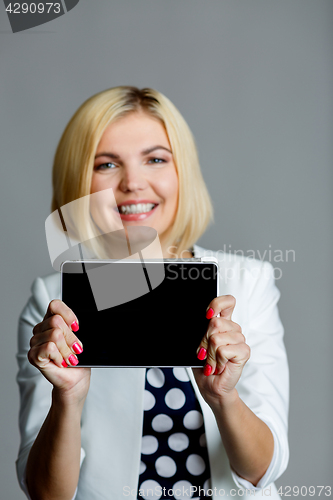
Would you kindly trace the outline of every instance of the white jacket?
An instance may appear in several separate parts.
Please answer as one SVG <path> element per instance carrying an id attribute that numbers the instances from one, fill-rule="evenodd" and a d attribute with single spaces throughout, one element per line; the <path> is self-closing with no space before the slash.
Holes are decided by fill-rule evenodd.
<path id="1" fill-rule="evenodd" d="M 251 489 L 251 496 L 280 498 L 273 483 L 286 469 L 289 457 L 287 433 L 288 426 L 289 374 L 287 359 L 283 338 L 283 327 L 279 318 L 277 304 L 280 294 L 274 283 L 273 269 L 270 263 L 224 253 L 210 251 L 194 245 L 195 257 L 212 255 L 218 258 L 220 269 L 220 295 L 231 294 L 237 299 L 232 319 L 240 325 L 251 350 L 251 356 L 236 387 L 240 397 L 253 412 L 268 425 L 274 437 L 274 453 L 271 464 L 256 488 L 247 481 L 237 476 L 231 469 L 212 410 L 199 393 L 191 368 L 187 370 L 203 412 L 211 472 L 211 480 L 214 500 L 228 496 L 237 498 L 249 495 L 244 489 Z M 140 463 L 143 414 L 143 393 L 145 385 L 145 368 L 99 368 L 92 369 L 90 389 L 83 410 L 81 426 L 82 443 L 81 458 L 81 470 L 78 487 L 74 499 L 79 500 L 118 500 L 122 498 L 136 499 Z M 51 300 L 60 297 L 60 273 L 55 273 L 42 278 L 37 278 L 31 287 L 32 294 L 20 317 L 17 360 L 19 367 L 17 378 L 21 399 L 19 420 L 21 440 L 16 467 L 21 487 L 29 498 L 25 483 L 25 468 L 30 449 L 50 408 L 52 386 L 28 360 L 27 355 L 33 326 L 41 321 Z"/>

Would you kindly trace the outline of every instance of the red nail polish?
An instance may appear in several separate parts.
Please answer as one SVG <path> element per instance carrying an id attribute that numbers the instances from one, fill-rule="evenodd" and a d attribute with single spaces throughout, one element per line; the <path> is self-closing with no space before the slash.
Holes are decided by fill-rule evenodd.
<path id="1" fill-rule="evenodd" d="M 71 325 L 71 328 L 73 332 L 77 332 L 79 330 L 79 326 L 77 322 L 78 321 L 74 321 Z"/>
<path id="2" fill-rule="evenodd" d="M 197 358 L 200 360 L 204 360 L 207 352 L 208 351 L 204 348 L 200 348 L 199 353 L 198 351 Z"/>
<path id="3" fill-rule="evenodd" d="M 76 354 L 81 354 L 83 351 L 82 347 L 76 342 L 74 344 L 73 342 L 72 348 Z"/>
<path id="4" fill-rule="evenodd" d="M 70 355 L 68 359 L 71 364 L 71 365 L 76 366 L 79 362 L 77 358 L 72 354 L 73 355 Z"/>
<path id="5" fill-rule="evenodd" d="M 68 366 L 65 360 L 63 359 L 62 363 L 61 363 L 63 367 L 67 367 Z"/>
<path id="6" fill-rule="evenodd" d="M 206 317 L 207 319 L 211 319 L 214 315 L 214 310 L 211 308 L 210 307 L 206 313 Z"/>
<path id="7" fill-rule="evenodd" d="M 204 368 L 203 372 L 205 376 L 209 376 L 210 375 L 212 371 L 212 367 L 208 364 L 206 364 Z"/>

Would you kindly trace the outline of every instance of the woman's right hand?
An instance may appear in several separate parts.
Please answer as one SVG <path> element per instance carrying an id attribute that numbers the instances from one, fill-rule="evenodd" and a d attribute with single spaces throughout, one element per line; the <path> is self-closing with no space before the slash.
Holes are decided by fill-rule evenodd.
<path id="1" fill-rule="evenodd" d="M 66 366 L 76 366 L 79 362 L 77 354 L 84 349 L 82 344 L 76 335 L 73 333 L 72 328 L 78 330 L 78 320 L 73 312 L 65 303 L 60 300 L 52 300 L 49 304 L 47 311 L 42 322 L 38 323 L 33 330 L 33 336 L 30 341 L 30 349 L 28 353 L 28 358 L 30 363 L 39 369 L 46 379 L 54 386 L 54 390 L 61 399 L 67 399 L 72 403 L 84 401 L 89 389 L 91 368 L 79 368 L 71 369 Z"/>

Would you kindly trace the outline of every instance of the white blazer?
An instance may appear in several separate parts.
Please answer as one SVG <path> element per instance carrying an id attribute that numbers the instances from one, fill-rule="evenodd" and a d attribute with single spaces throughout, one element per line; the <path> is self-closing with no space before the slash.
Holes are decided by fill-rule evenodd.
<path id="1" fill-rule="evenodd" d="M 256 487 L 235 474 L 231 469 L 212 410 L 202 397 L 197 387 L 191 368 L 187 370 L 203 412 L 211 473 L 211 480 L 214 500 L 219 500 L 226 496 L 238 498 L 246 495 L 245 488 L 252 489 L 251 495 L 261 497 L 279 498 L 274 482 L 286 469 L 289 458 L 288 438 L 289 372 L 283 337 L 283 327 L 279 318 L 277 304 L 280 294 L 274 283 L 273 269 L 270 263 L 221 252 L 208 251 L 194 244 L 195 257 L 213 255 L 219 260 L 220 272 L 220 295 L 231 294 L 237 299 L 232 319 L 240 325 L 251 350 L 251 356 L 236 387 L 240 397 L 251 410 L 269 426 L 274 438 L 274 453 L 270 466 Z M 81 429 L 82 441 L 80 478 L 75 496 L 76 500 L 102 500 L 137 499 L 136 492 L 138 484 L 143 418 L 143 395 L 145 384 L 145 368 L 100 368 L 92 370 L 90 387 L 82 414 Z M 60 297 L 60 273 L 55 273 L 45 277 L 36 279 L 31 287 L 32 294 L 19 319 L 18 348 L 17 359 L 19 367 L 17 378 L 20 390 L 20 408 L 19 421 L 21 440 L 16 466 L 18 481 L 29 499 L 25 483 L 25 470 L 29 451 L 50 409 L 52 386 L 27 359 L 32 328 L 41 321 L 51 300 Z"/>

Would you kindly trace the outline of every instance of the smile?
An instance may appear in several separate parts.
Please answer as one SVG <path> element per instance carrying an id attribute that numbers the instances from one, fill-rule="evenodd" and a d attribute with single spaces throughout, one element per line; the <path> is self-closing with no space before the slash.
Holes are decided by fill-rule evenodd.
<path id="1" fill-rule="evenodd" d="M 147 218 L 155 211 L 158 206 L 158 204 L 151 203 L 138 203 L 122 204 L 117 207 L 121 218 L 123 220 L 129 221 L 142 220 Z"/>
<path id="2" fill-rule="evenodd" d="M 119 208 L 120 213 L 123 214 L 131 214 L 146 213 L 151 211 L 156 205 L 157 204 L 149 203 L 138 203 L 140 204 L 121 205 Z"/>

